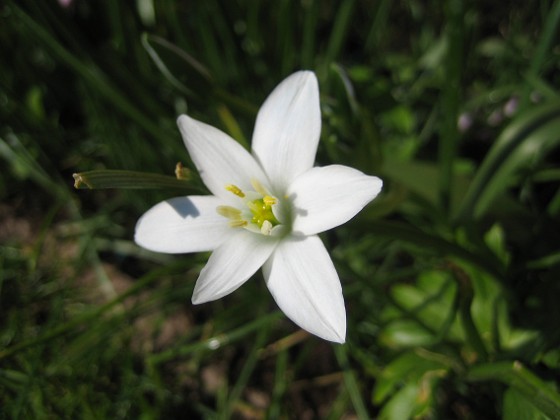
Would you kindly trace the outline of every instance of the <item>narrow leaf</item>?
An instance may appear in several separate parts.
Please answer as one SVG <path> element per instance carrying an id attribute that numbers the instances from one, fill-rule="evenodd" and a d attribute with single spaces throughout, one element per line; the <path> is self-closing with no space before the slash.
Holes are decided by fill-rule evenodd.
<path id="1" fill-rule="evenodd" d="M 398 222 L 384 222 L 366 221 L 364 219 L 362 223 L 355 223 L 356 226 L 360 226 L 366 228 L 368 232 L 374 234 L 416 245 L 428 250 L 428 249 L 441 256 L 453 256 L 470 262 L 483 269 L 490 274 L 498 278 L 503 276 L 504 269 L 499 260 L 490 255 L 484 254 L 475 254 L 464 248 L 441 237 L 435 236 L 414 227 Z"/>
<path id="2" fill-rule="evenodd" d="M 560 102 L 552 102 L 538 107 L 521 115 L 521 117 L 515 120 L 505 129 L 487 155 L 476 175 L 464 199 L 457 218 L 463 221 L 481 216 L 490 206 L 500 193 L 510 186 L 512 178 L 521 168 L 526 167 L 541 157 L 559 142 L 560 136 L 558 136 L 560 120 Z"/>
<path id="3" fill-rule="evenodd" d="M 77 189 L 107 189 L 111 188 L 120 189 L 152 189 L 167 188 L 201 192 L 196 188 L 190 182 L 170 176 L 165 175 L 133 171 L 117 170 L 95 170 L 86 172 L 72 174 L 75 181 L 74 186 Z"/>
<path id="4" fill-rule="evenodd" d="M 525 367 L 519 361 L 513 362 L 501 362 L 478 365 L 471 369 L 466 378 L 471 381 L 479 381 L 496 380 L 510 386 L 515 389 L 525 397 L 545 414 L 553 419 L 560 419 L 560 395 L 551 387 Z"/>

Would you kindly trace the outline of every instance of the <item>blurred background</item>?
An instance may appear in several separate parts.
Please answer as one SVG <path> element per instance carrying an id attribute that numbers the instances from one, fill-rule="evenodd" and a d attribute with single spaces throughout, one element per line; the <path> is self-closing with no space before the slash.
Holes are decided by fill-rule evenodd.
<path id="1" fill-rule="evenodd" d="M 419 0 L 264 1 L 260 0 L 154 1 L 8 0 L 0 3 L 0 418 L 219 418 L 548 419 L 560 418 L 560 196 L 559 1 Z M 223 130 L 248 148 L 258 107 L 279 82 L 298 69 L 315 70 L 320 83 L 323 129 L 316 164 L 343 163 L 384 179 L 384 192 L 350 223 L 322 235 L 342 281 L 348 316 L 347 344 L 337 346 L 302 332 L 277 309 L 259 273 L 233 294 L 214 303 L 194 306 L 190 303 L 194 283 L 209 254 L 163 255 L 142 250 L 132 241 L 136 219 L 158 201 L 185 193 L 175 189 L 74 189 L 72 173 L 108 169 L 141 171 L 172 176 L 177 161 L 193 169 L 174 120 L 183 112 Z M 201 187 L 195 170 L 189 186 Z"/>

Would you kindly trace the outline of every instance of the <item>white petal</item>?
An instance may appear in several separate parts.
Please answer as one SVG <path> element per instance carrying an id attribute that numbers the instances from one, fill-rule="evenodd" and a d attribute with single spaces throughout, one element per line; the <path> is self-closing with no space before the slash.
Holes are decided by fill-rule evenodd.
<path id="1" fill-rule="evenodd" d="M 253 135 L 252 146 L 255 155 L 268 175 L 276 194 L 282 194 L 293 179 L 313 166 L 321 129 L 321 120 L 318 84 L 314 73 L 307 71 L 302 71 L 293 74 L 280 83 L 266 100 L 259 111 Z"/>
<path id="2" fill-rule="evenodd" d="M 201 272 L 195 287 L 192 299 L 193 304 L 198 304 L 218 299 L 234 291 L 250 278 L 263 264 L 270 256 L 278 242 L 276 239 L 246 230 L 242 228 L 237 228 L 232 236 L 213 252 L 207 264 Z"/>
<path id="3" fill-rule="evenodd" d="M 135 236 L 135 242 L 139 245 L 152 251 L 170 253 L 187 253 L 213 250 L 224 241 L 231 229 L 228 225 L 227 220 L 216 212 L 216 207 L 224 202 L 215 196 L 190 196 L 188 197 L 179 197 L 161 202 L 150 209 L 137 221 Z"/>
<path id="4" fill-rule="evenodd" d="M 361 209 L 378 195 L 382 187 L 382 182 L 378 177 L 368 176 L 355 169 L 340 165 L 331 165 L 324 167 L 316 167 L 296 179 L 289 188 L 287 194 L 292 199 L 294 216 L 293 231 L 306 235 L 316 234 L 343 224 L 356 215 Z"/>
<path id="5" fill-rule="evenodd" d="M 346 328 L 346 316 L 341 286 L 339 279 L 329 255 L 321 241 L 316 235 L 302 238 L 290 237 L 279 244 L 272 256 L 263 267 L 263 271 L 269 290 L 280 308 L 290 319 L 302 328 L 324 339 L 341 343 L 345 342 Z"/>
<path id="6" fill-rule="evenodd" d="M 225 185 L 232 184 L 243 190 L 252 190 L 250 179 L 254 178 L 268 186 L 268 179 L 257 162 L 242 146 L 225 133 L 214 127 L 193 119 L 186 115 L 182 115 L 177 120 L 184 142 L 194 163 L 197 168 L 204 183 L 214 195 L 225 198 L 231 197 L 231 193 L 225 190 Z"/>

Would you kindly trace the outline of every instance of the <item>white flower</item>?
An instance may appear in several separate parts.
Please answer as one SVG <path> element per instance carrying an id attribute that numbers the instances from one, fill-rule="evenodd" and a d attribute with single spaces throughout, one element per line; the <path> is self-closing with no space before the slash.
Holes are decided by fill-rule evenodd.
<path id="1" fill-rule="evenodd" d="M 314 72 L 302 71 L 289 76 L 269 96 L 259 111 L 253 136 L 252 155 L 224 132 L 184 115 L 179 117 L 178 122 L 186 147 L 205 184 L 213 195 L 180 197 L 159 203 L 142 216 L 136 227 L 135 241 L 141 246 L 154 251 L 170 253 L 213 251 L 197 281 L 192 299 L 194 305 L 218 299 L 234 291 L 262 267 L 267 286 L 281 310 L 300 327 L 324 339 L 344 343 L 346 333 L 346 315 L 340 281 L 327 251 L 317 234 L 342 224 L 349 220 L 381 191 L 382 181 L 352 168 L 339 165 L 313 167 L 321 129 L 321 121 L 318 85 Z"/>

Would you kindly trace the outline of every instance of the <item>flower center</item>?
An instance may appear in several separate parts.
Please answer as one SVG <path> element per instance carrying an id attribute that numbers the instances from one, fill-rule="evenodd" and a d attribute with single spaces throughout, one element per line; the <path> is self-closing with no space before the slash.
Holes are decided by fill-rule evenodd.
<path id="1" fill-rule="evenodd" d="M 225 189 L 241 199 L 239 208 L 231 206 L 218 206 L 216 210 L 221 215 L 229 219 L 229 225 L 232 227 L 242 227 L 254 232 L 266 235 L 272 235 L 274 227 L 282 225 L 274 213 L 275 207 L 278 203 L 278 199 L 270 194 L 259 181 L 252 179 L 251 183 L 255 191 L 250 191 L 244 192 L 239 187 L 230 184 L 225 186 Z"/>
<path id="2" fill-rule="evenodd" d="M 272 228 L 280 223 L 279 222 L 274 215 L 272 210 L 272 206 L 277 203 L 277 200 L 273 197 L 267 195 L 262 198 L 247 202 L 247 206 L 251 211 L 253 216 L 251 220 L 256 225 L 262 230 L 263 225 L 266 225 L 270 224 Z"/>

